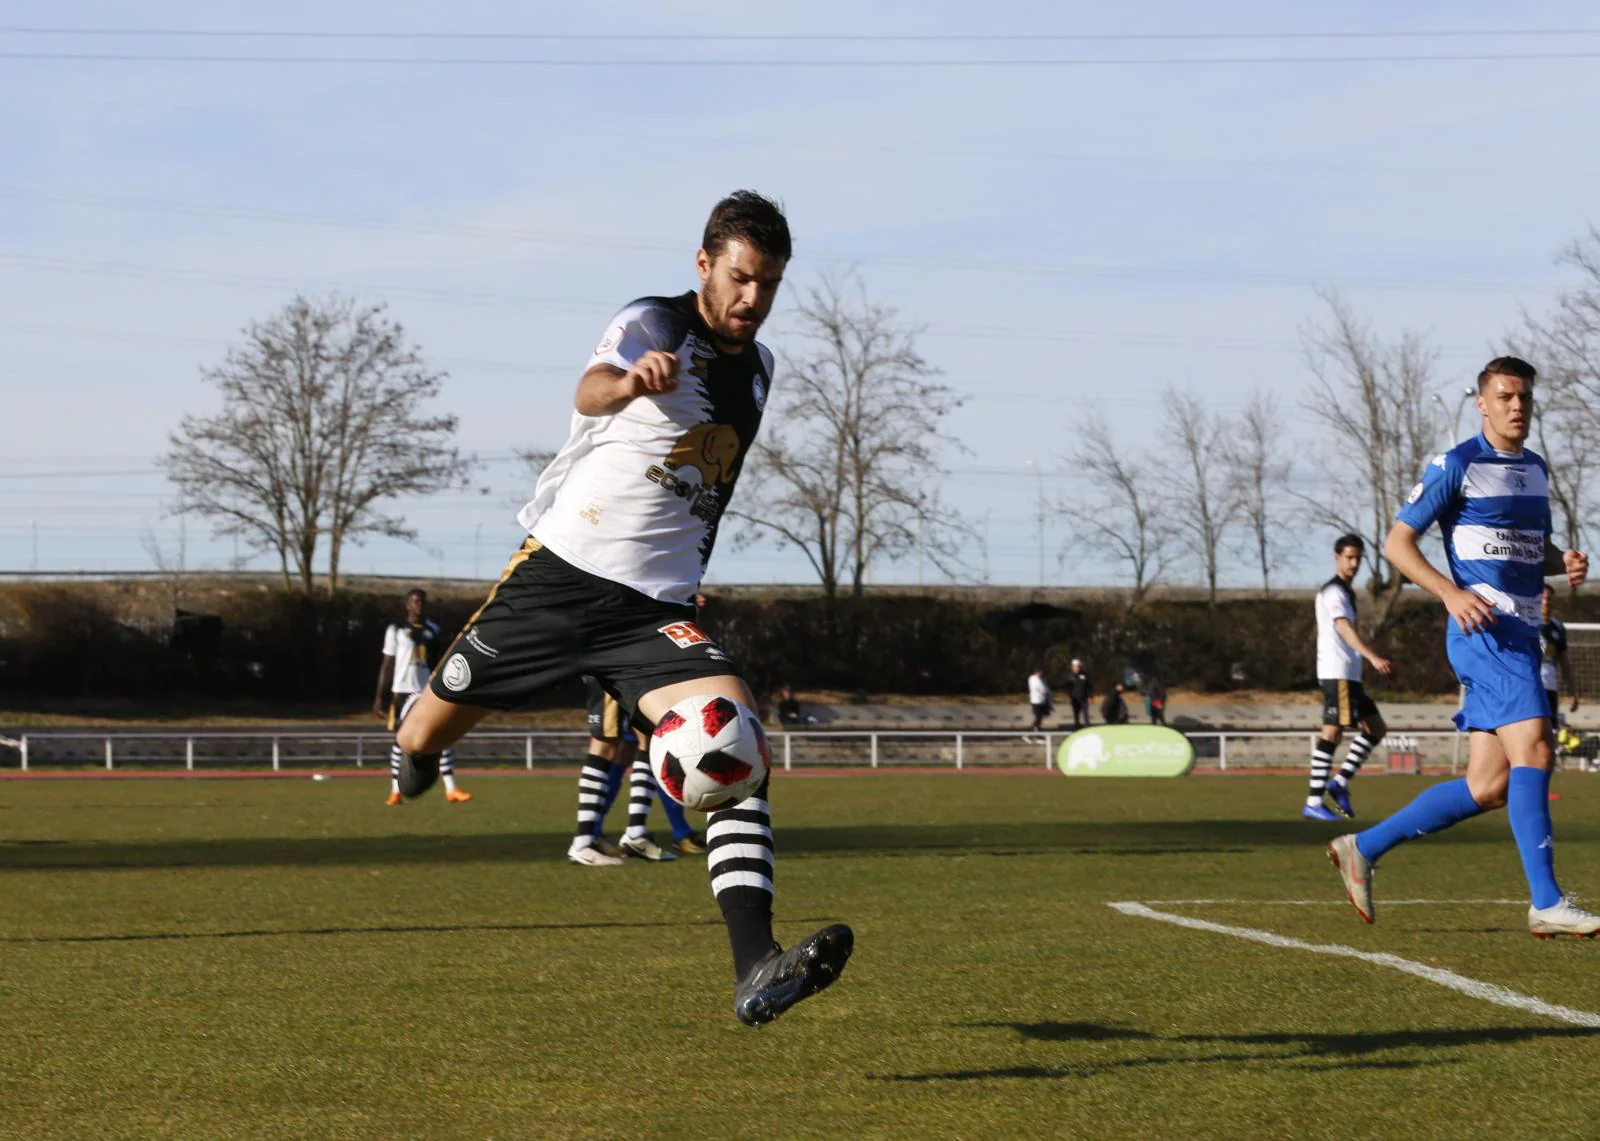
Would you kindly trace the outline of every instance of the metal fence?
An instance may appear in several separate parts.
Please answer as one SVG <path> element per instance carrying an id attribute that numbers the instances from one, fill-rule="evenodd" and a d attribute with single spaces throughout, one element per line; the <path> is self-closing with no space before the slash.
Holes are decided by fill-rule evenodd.
<path id="1" fill-rule="evenodd" d="M 0 767 L 67 769 L 238 770 L 269 766 L 271 771 L 387 766 L 392 735 L 380 732 L 265 732 L 41 732 L 0 739 Z M 787 769 L 798 766 L 952 766 L 957 769 L 1037 766 L 1052 767 L 1059 744 L 1071 734 L 1060 732 L 897 730 L 843 730 L 775 731 L 769 734 L 775 764 Z M 1198 768 L 1228 772 L 1304 766 L 1316 735 L 1302 731 L 1204 731 L 1184 734 L 1195 747 Z M 588 734 L 580 729 L 474 732 L 456 746 L 458 765 L 516 766 L 531 769 L 573 765 L 587 749 Z M 1457 771 L 1466 758 L 1462 735 L 1446 730 L 1388 736 L 1368 767 L 1396 772 Z"/>

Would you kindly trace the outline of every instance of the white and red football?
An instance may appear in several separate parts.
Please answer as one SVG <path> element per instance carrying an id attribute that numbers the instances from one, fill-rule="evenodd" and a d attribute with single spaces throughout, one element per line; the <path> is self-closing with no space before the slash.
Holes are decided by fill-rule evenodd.
<path id="1" fill-rule="evenodd" d="M 770 766 L 770 752 L 766 736 L 754 712 L 728 698 L 714 695 L 700 695 L 680 701 L 661 717 L 650 739 L 650 764 L 662 792 L 687 808 L 708 812 L 732 804 L 753 794 L 765 780 Z"/>

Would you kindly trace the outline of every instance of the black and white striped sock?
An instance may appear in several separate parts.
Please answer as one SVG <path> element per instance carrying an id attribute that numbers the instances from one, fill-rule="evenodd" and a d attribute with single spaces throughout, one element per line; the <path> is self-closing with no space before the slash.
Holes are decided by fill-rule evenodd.
<path id="1" fill-rule="evenodd" d="M 578 782 L 578 798 L 577 823 L 573 843 L 573 848 L 586 848 L 593 845 L 597 826 L 604 813 L 607 784 L 607 775 L 611 766 L 609 760 L 588 754 L 584 759 Z"/>
<path id="2" fill-rule="evenodd" d="M 649 761 L 642 757 L 635 757 L 630 772 L 630 795 L 628 816 L 627 837 L 634 839 L 641 838 L 647 834 L 647 820 L 653 801 L 654 788 Z"/>
<path id="3" fill-rule="evenodd" d="M 1307 805 L 1320 805 L 1323 800 L 1324 791 L 1332 768 L 1336 743 L 1318 739 L 1312 750 L 1311 759 L 1311 771 L 1308 796 L 1306 801 Z"/>
<path id="4" fill-rule="evenodd" d="M 389 765 L 391 780 L 391 789 L 392 793 L 398 794 L 400 790 L 399 777 L 403 753 L 397 744 L 391 746 Z"/>
<path id="5" fill-rule="evenodd" d="M 455 786 L 454 772 L 455 750 L 451 747 L 442 751 L 440 761 L 440 774 L 446 793 L 454 792 Z"/>
<path id="6" fill-rule="evenodd" d="M 736 980 L 745 978 L 751 967 L 769 952 L 773 945 L 771 925 L 773 895 L 774 851 L 766 781 L 755 795 L 735 805 L 709 814 L 707 832 L 707 861 L 712 889 L 727 924 Z"/>
<path id="7" fill-rule="evenodd" d="M 1346 785 L 1358 772 L 1378 742 L 1362 733 L 1353 740 L 1341 765 L 1338 775 L 1334 778 L 1338 783 Z"/>

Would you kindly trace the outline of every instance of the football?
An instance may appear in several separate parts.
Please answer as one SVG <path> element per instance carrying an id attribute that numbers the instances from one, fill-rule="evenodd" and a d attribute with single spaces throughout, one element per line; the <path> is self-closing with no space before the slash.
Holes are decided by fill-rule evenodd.
<path id="1" fill-rule="evenodd" d="M 734 803 L 754 793 L 766 778 L 771 760 L 766 736 L 754 712 L 729 699 L 714 695 L 701 695 L 680 701 L 661 717 L 650 739 L 650 763 L 658 784 L 665 794 L 687 808 L 708 812 Z"/>

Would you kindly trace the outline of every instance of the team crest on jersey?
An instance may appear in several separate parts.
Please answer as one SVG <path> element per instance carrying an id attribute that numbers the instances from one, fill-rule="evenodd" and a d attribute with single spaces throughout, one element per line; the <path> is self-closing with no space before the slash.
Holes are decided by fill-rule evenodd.
<path id="1" fill-rule="evenodd" d="M 471 683 L 471 671 L 469 663 L 461 654 L 456 653 L 446 662 L 441 673 L 442 684 L 453 692 L 464 691 Z"/>

